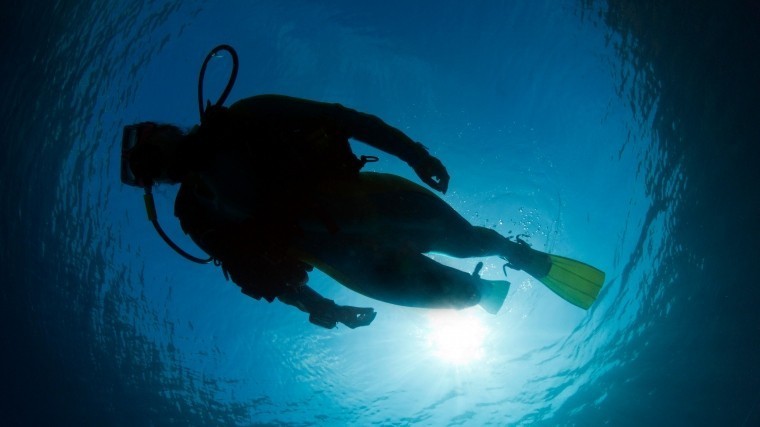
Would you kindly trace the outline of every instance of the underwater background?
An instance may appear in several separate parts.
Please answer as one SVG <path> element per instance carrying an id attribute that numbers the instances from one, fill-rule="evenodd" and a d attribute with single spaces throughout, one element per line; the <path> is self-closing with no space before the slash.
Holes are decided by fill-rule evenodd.
<path id="1" fill-rule="evenodd" d="M 760 425 L 760 291 L 757 277 L 760 204 L 760 1 L 746 0 L 367 1 L 112 1 L 64 0 L 2 3 L 1 116 L 0 324 L 2 341 L 0 420 L 1 425 L 238 425 L 345 426 L 376 425 L 631 425 Z M 277 302 L 269 304 L 246 297 L 214 267 L 191 264 L 165 246 L 146 219 L 140 191 L 118 181 L 121 127 L 149 119 L 190 127 L 197 123 L 197 76 L 208 50 L 223 42 L 234 46 L 240 56 L 240 73 L 229 101 L 266 92 L 334 102 L 376 115 L 428 146 L 446 165 L 453 179 L 445 200 L 472 223 L 524 238 L 536 248 L 582 260 L 607 271 L 607 284 L 588 313 L 566 303 L 522 272 L 507 271 L 513 287 L 501 312 L 493 317 L 476 307 L 459 312 L 429 311 L 391 306 L 355 294 L 315 271 L 310 285 L 339 304 L 375 307 L 379 316 L 369 328 L 324 330 L 309 323 L 306 314 Z M 175 187 L 156 188 L 161 224 L 185 249 L 198 254 L 171 214 Z M 216 99 L 229 74 L 229 57 L 212 59 L 206 78 L 206 98 Z M 369 169 L 416 178 L 404 163 L 383 154 Z M 483 278 L 503 278 L 500 260 L 485 259 Z M 469 272 L 478 260 L 436 258 Z M 356 142 L 356 154 L 377 154 Z"/>

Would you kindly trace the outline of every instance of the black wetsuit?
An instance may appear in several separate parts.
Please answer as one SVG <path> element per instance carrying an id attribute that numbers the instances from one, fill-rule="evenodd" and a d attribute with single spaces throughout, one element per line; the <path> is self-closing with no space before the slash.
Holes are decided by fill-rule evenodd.
<path id="1" fill-rule="evenodd" d="M 356 139 L 407 161 L 423 180 L 431 185 L 419 164 L 427 162 L 446 177 L 441 191 L 449 180 L 444 168 L 426 149 L 380 119 L 341 106 L 279 96 L 266 95 L 243 99 L 227 109 L 211 110 L 198 130 L 189 134 L 181 163 L 190 169 L 177 197 L 176 212 L 185 231 L 205 250 L 220 262 L 226 274 L 249 295 L 271 301 L 276 297 L 313 314 L 311 307 L 318 306 L 325 300 L 304 285 L 311 266 L 319 268 L 349 288 L 376 299 L 400 305 L 431 308 L 463 308 L 479 303 L 483 292 L 495 283 L 437 263 L 422 254 L 428 252 L 440 252 L 459 257 L 505 256 L 515 245 L 489 229 L 471 225 L 431 191 L 402 178 L 390 175 L 359 173 L 362 163 L 351 151 L 348 138 Z"/>
<path id="2" fill-rule="evenodd" d="M 330 232 L 337 231 L 330 218 L 323 214 L 310 197 L 312 185 L 327 179 L 354 180 L 363 163 L 352 152 L 347 139 L 352 138 L 366 143 L 411 163 L 428 154 L 422 146 L 376 117 L 334 104 L 323 103 L 275 95 L 263 95 L 240 100 L 230 107 L 210 109 L 199 128 L 190 133 L 183 143 L 181 164 L 191 170 L 182 184 L 175 205 L 175 212 L 184 230 L 199 245 L 221 263 L 225 271 L 249 296 L 271 300 L 304 283 L 311 266 L 288 255 L 288 244 L 300 233 L 296 219 L 306 217 L 316 218 Z"/>

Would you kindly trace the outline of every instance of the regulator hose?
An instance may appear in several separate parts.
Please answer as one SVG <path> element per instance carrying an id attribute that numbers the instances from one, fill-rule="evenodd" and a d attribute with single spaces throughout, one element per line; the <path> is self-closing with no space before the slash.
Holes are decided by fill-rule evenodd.
<path id="1" fill-rule="evenodd" d="M 229 95 L 234 84 L 237 76 L 239 65 L 238 55 L 234 48 L 226 44 L 222 44 L 211 50 L 204 61 L 200 71 L 198 82 L 198 100 L 199 112 L 201 120 L 202 121 L 206 111 L 211 104 L 209 100 L 206 107 L 204 107 L 203 89 L 203 81 L 204 83 L 206 69 L 209 62 L 213 57 L 217 56 L 218 52 L 223 51 L 229 52 L 232 58 L 233 65 L 229 79 L 224 91 L 213 106 L 217 107 L 223 105 Z"/>
<path id="2" fill-rule="evenodd" d="M 223 92 L 216 102 L 213 106 L 218 107 L 223 105 L 230 93 L 235 82 L 237 76 L 239 65 L 238 55 L 233 47 L 223 44 L 213 48 L 204 61 L 201 68 L 198 81 L 198 100 L 200 119 L 202 123 L 206 112 L 212 105 L 210 101 L 207 101 L 207 105 L 204 109 L 203 100 L 203 84 L 208 63 L 214 57 L 221 51 L 226 51 L 230 53 L 233 63 L 233 67 L 227 84 Z M 213 257 L 205 259 L 194 256 L 185 251 L 172 241 L 159 224 L 152 191 L 152 186 L 148 185 L 145 189 L 144 199 L 148 218 L 160 236 L 172 249 L 185 258 L 193 262 L 200 264 L 207 264 L 215 261 Z"/>

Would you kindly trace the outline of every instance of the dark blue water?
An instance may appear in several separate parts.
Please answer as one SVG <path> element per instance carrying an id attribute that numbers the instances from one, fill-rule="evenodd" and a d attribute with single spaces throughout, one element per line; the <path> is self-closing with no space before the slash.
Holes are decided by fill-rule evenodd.
<path id="1" fill-rule="evenodd" d="M 760 6 L 757 1 L 566 1 L 402 2 L 297 1 L 173 2 L 68 1 L 3 4 L 2 121 L 0 242 L 2 346 L 2 425 L 760 425 L 760 298 L 755 277 L 760 199 L 758 172 L 760 129 Z M 453 178 L 445 200 L 474 224 L 489 226 L 506 235 L 524 234 L 536 248 L 584 260 L 607 271 L 608 283 L 589 312 L 569 306 L 523 273 L 509 272 L 512 289 L 503 310 L 495 317 L 474 308 L 457 313 L 416 310 L 379 303 L 348 291 L 318 272 L 310 277 L 313 288 L 342 304 L 376 307 L 379 316 L 369 328 L 324 330 L 309 324 L 304 314 L 287 306 L 248 299 L 214 267 L 189 264 L 163 244 L 145 219 L 140 193 L 119 183 L 118 151 L 122 125 L 149 119 L 191 126 L 197 122 L 196 78 L 205 53 L 221 42 L 237 47 L 242 70 L 230 100 L 270 92 L 339 103 L 377 115 L 428 146 L 447 166 Z M 193 251 L 172 217 L 173 187 L 158 189 L 159 215 L 167 232 Z M 229 69 L 227 58 L 214 59 L 209 68 L 206 91 L 211 98 L 222 89 Z M 371 168 L 416 179 L 404 164 L 386 155 Z M 503 278 L 498 259 L 486 259 L 483 277 Z M 468 271 L 478 260 L 437 259 Z M 356 143 L 357 154 L 375 154 Z"/>

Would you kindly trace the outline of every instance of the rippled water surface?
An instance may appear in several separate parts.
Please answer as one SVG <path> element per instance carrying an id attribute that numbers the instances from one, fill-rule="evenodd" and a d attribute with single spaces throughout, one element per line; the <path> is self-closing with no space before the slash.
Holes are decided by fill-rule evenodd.
<path id="1" fill-rule="evenodd" d="M 757 191 L 760 12 L 758 2 L 608 1 L 417 2 L 263 1 L 57 1 L 3 5 L 5 59 L 1 64 L 3 101 L 0 254 L 3 333 L 2 425 L 758 425 L 760 421 L 760 302 L 754 276 L 760 195 Z M 231 101 L 265 92 L 336 102 L 377 115 L 423 143 L 445 163 L 453 178 L 445 200 L 467 219 L 510 236 L 523 235 L 536 248 L 584 260 L 607 271 L 607 284 L 589 312 L 568 305 L 523 273 L 509 271 L 512 288 L 503 311 L 494 317 L 475 307 L 458 313 L 416 310 L 379 303 L 345 289 L 321 273 L 311 274 L 310 285 L 339 304 L 375 307 L 379 316 L 369 328 L 324 330 L 310 324 L 304 314 L 284 304 L 259 302 L 245 296 L 214 267 L 189 264 L 164 245 L 145 219 L 140 192 L 119 183 L 119 140 L 123 125 L 150 119 L 189 127 L 197 123 L 196 76 L 207 51 L 222 42 L 234 45 L 242 65 Z M 156 189 L 161 224 L 184 246 L 195 250 L 172 216 L 174 187 Z M 220 92 L 230 67 L 223 56 L 210 63 L 205 93 Z M 416 178 L 403 163 L 384 154 L 370 169 Z M 499 259 L 485 259 L 483 278 L 503 278 Z M 435 257 L 440 261 L 470 272 L 477 261 Z M 357 142 L 356 154 L 377 154 Z"/>

